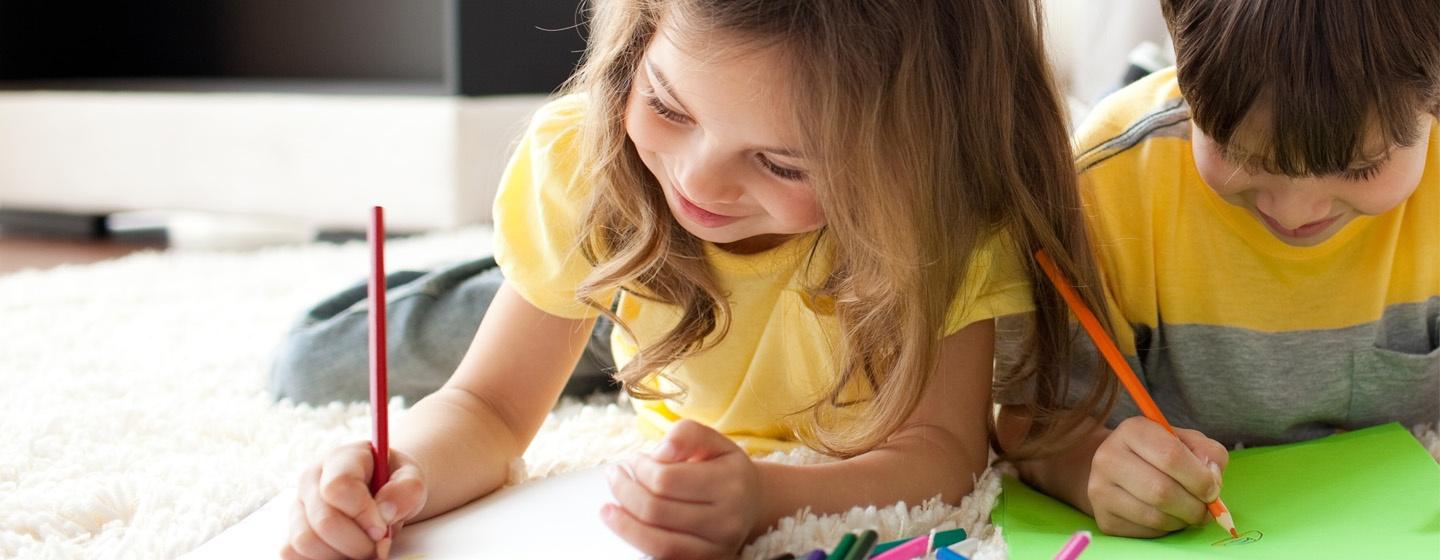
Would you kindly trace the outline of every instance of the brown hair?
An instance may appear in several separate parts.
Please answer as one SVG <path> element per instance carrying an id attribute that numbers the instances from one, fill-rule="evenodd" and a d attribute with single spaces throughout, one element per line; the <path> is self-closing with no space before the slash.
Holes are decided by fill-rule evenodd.
<path id="1" fill-rule="evenodd" d="M 703 256 L 701 242 L 679 226 L 625 133 L 623 115 L 633 76 L 663 17 L 680 45 L 716 44 L 773 47 L 790 63 L 796 130 L 804 131 L 803 149 L 821 162 L 809 177 L 828 222 L 812 251 L 827 251 L 832 267 L 810 291 L 813 297 L 832 300 L 843 338 L 840 370 L 828 395 L 802 410 L 812 415 L 795 430 L 808 445 L 842 457 L 862 453 L 881 443 L 913 412 L 937 364 L 939 345 L 952 301 L 962 290 L 973 252 L 991 235 L 1006 233 L 1024 258 L 1038 307 L 1025 366 L 1005 383 L 1020 383 L 1040 374 L 1043 387 L 1064 387 L 1060 368 L 1070 339 L 1067 308 L 1028 255 L 1044 248 L 1082 289 L 1089 304 L 1100 309 L 1098 275 L 1086 240 L 1064 115 L 1043 50 L 1038 3 L 1033 0 L 896 0 L 865 2 L 849 0 L 602 0 L 594 2 L 589 50 L 568 90 L 588 94 L 590 109 L 582 138 L 582 158 L 596 192 L 587 211 L 582 248 L 596 268 L 578 290 L 583 302 L 618 320 L 595 296 L 616 288 L 678 307 L 683 314 L 674 328 L 646 346 L 615 375 L 635 398 L 665 398 L 639 381 L 723 338 L 731 320 L 728 305 Z M 874 390 L 865 413 L 850 423 L 832 422 L 846 388 L 857 382 Z M 1057 404 L 1064 393 L 1042 392 L 1047 404 Z"/>
<path id="2" fill-rule="evenodd" d="M 1440 2 L 1404 0 L 1329 1 L 1321 0 L 1162 0 L 1162 9 L 1176 46 L 1178 79 L 1196 125 L 1224 148 L 1242 122 L 1256 106 L 1267 109 L 1269 138 L 1255 165 L 1271 173 L 1293 176 L 1334 174 L 1345 171 L 1355 160 L 1374 158 L 1377 154 L 1365 153 L 1367 136 L 1378 131 L 1388 146 L 1408 146 L 1419 140 L 1417 113 L 1428 112 L 1440 116 Z"/>

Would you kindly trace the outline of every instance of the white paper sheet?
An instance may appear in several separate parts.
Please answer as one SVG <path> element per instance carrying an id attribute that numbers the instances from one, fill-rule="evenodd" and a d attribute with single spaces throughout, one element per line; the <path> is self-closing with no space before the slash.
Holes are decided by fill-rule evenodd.
<path id="1" fill-rule="evenodd" d="M 397 538 L 390 558 L 409 560 L 437 560 L 455 558 L 570 558 L 632 559 L 645 557 L 609 530 L 598 516 L 601 505 L 613 501 L 604 474 L 604 467 L 594 467 L 509 487 L 443 515 L 418 524 L 405 526 Z M 295 499 L 293 490 L 287 490 L 243 520 L 185 556 L 190 559 L 276 557 L 287 537 L 290 511 Z"/>

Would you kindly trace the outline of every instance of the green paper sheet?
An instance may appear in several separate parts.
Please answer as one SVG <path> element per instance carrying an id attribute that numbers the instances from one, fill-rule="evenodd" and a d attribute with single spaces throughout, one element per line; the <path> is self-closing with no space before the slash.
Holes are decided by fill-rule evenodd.
<path id="1" fill-rule="evenodd" d="M 1095 538 L 1080 558 L 1086 560 L 1177 558 L 1440 558 L 1440 466 L 1407 430 L 1395 423 L 1302 443 L 1235 451 L 1226 470 L 1222 497 L 1230 509 L 1242 538 L 1237 541 L 1213 522 L 1155 539 L 1135 539 L 1102 535 L 1092 518 L 1007 476 L 991 519 L 1002 528 L 1013 560 L 1051 558 L 1076 530 L 1090 530 Z"/>

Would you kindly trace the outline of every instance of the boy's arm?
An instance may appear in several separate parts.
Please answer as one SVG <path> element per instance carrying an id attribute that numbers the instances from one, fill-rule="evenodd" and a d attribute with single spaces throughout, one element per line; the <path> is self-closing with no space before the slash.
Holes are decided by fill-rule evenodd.
<path id="1" fill-rule="evenodd" d="M 438 391 L 418 401 L 393 428 L 392 448 L 410 455 L 419 465 L 428 490 L 427 503 L 414 522 L 454 509 L 505 484 L 510 462 L 522 454 L 554 405 L 588 340 L 595 319 L 574 320 L 547 314 L 529 303 L 506 283 L 496 294 L 465 356 L 450 380 Z"/>
<path id="2" fill-rule="evenodd" d="M 790 465 L 756 462 L 760 477 L 761 508 L 751 538 L 759 535 L 778 521 L 806 506 L 817 512 L 842 512 L 856 505 L 887 504 L 900 500 L 916 505 L 939 493 L 948 503 L 956 503 L 973 489 L 975 478 L 988 466 L 988 422 L 991 411 L 991 377 L 993 372 L 994 320 L 986 320 L 966 327 L 942 340 L 936 371 L 911 417 L 889 438 L 874 450 L 837 463 L 814 465 Z"/>
<path id="3" fill-rule="evenodd" d="M 1013 461 L 1022 479 L 1050 496 L 1060 499 L 1093 516 L 1093 509 L 1089 498 L 1088 487 L 1092 463 L 1096 451 L 1112 431 L 1099 421 L 1088 417 L 1082 420 L 1087 424 L 1076 431 L 1073 438 L 1063 443 L 1065 446 L 1045 454 Z M 1033 418 L 1030 408 L 1021 405 L 1001 405 L 996 421 L 997 440 L 1003 451 L 1013 451 L 1019 448 Z"/>

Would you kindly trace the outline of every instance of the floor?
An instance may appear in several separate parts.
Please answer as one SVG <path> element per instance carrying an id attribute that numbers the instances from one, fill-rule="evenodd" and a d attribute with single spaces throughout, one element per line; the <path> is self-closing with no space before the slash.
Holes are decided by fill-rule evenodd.
<path id="1" fill-rule="evenodd" d="M 110 239 L 95 239 L 35 236 L 23 234 L 9 234 L 0 232 L 0 276 L 27 269 L 46 269 L 67 264 L 86 264 L 121 257 L 137 251 L 148 249 L 164 249 L 164 243 L 157 241 L 122 241 Z"/>

